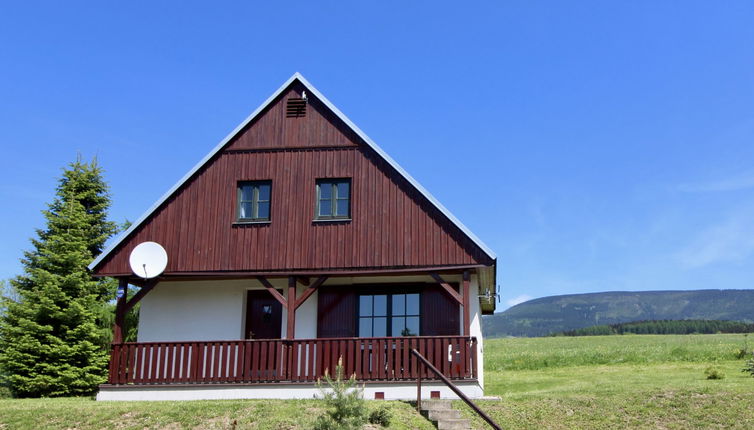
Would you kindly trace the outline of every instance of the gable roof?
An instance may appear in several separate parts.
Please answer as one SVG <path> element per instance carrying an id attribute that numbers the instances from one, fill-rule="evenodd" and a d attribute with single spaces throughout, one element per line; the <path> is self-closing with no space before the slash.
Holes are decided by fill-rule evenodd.
<path id="1" fill-rule="evenodd" d="M 218 153 L 253 121 L 287 88 L 297 80 L 309 91 L 314 95 L 360 138 L 386 162 L 392 167 L 483 251 L 491 260 L 496 260 L 496 254 L 464 225 L 417 181 L 348 118 L 300 74 L 296 72 L 278 89 L 204 157 L 154 204 L 142 215 L 88 266 L 89 270 L 93 270 L 128 237 L 136 230 L 158 209 Z"/>

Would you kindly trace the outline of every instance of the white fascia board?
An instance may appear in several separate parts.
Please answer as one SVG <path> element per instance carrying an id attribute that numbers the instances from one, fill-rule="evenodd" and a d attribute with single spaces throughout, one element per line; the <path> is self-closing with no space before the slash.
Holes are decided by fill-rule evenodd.
<path id="1" fill-rule="evenodd" d="M 495 253 L 488 247 L 464 225 L 417 181 L 335 106 L 300 74 L 296 72 L 250 115 L 230 133 L 142 215 L 88 266 L 88 270 L 92 270 L 117 247 L 186 182 L 227 144 L 264 110 L 289 86 L 297 79 L 325 105 L 331 110 L 379 155 L 410 183 L 493 260 L 497 259 Z"/>

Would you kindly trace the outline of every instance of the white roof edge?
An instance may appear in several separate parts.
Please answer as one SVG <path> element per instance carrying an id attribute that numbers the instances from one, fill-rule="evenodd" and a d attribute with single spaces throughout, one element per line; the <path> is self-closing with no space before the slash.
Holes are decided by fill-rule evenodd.
<path id="1" fill-rule="evenodd" d="M 309 90 L 324 104 L 331 110 L 362 139 L 389 164 L 410 183 L 493 260 L 497 258 L 494 252 L 487 246 L 418 182 L 346 116 L 300 74 L 296 72 L 269 97 L 250 115 L 232 131 L 171 188 L 154 204 L 145 212 L 124 232 L 94 260 L 89 264 L 88 269 L 92 270 L 129 235 L 135 230 L 158 208 L 168 199 L 186 182 L 259 114 L 293 82 L 298 79 Z"/>

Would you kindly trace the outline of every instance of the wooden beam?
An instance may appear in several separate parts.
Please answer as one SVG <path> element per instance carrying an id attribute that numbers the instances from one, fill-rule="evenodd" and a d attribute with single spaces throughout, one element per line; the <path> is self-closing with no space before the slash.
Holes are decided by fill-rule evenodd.
<path id="1" fill-rule="evenodd" d="M 281 303 L 284 307 L 287 306 L 287 302 L 285 298 L 274 288 L 266 278 L 262 276 L 258 276 L 257 279 L 268 291 L 277 301 Z"/>
<path id="2" fill-rule="evenodd" d="M 297 279 L 298 282 L 305 286 L 309 286 L 310 284 L 310 277 L 306 276 L 298 276 Z"/>
<path id="3" fill-rule="evenodd" d="M 301 297 L 296 300 L 295 307 L 297 310 L 321 285 L 327 280 L 328 276 L 321 276 L 305 290 Z"/>
<path id="4" fill-rule="evenodd" d="M 332 277 L 342 276 L 349 277 L 357 275 L 393 276 L 397 273 L 406 274 L 425 275 L 429 272 L 434 272 L 441 270 L 446 273 L 451 272 L 461 273 L 466 269 L 475 269 L 489 266 L 481 264 L 472 264 L 468 265 L 438 266 L 386 269 L 368 268 L 360 270 L 341 270 L 337 269 L 327 270 L 299 270 L 295 271 L 295 276 L 317 276 L 326 275 Z M 198 272 L 188 271 L 184 272 L 170 272 L 161 274 L 161 279 L 180 280 L 190 280 L 199 277 L 207 279 L 230 279 L 247 278 L 259 276 L 272 277 L 283 277 L 288 276 L 288 272 L 258 271 L 248 271 Z M 131 285 L 139 285 L 139 280 L 129 273 L 108 273 L 95 275 L 96 278 L 130 276 Z"/>
<path id="5" fill-rule="evenodd" d="M 468 337 L 470 334 L 470 272 L 467 270 L 463 272 L 463 280 L 462 284 L 463 292 L 463 335 Z"/>
<path id="6" fill-rule="evenodd" d="M 157 278 L 153 278 L 146 281 L 139 291 L 135 294 L 133 298 L 125 303 L 123 314 L 125 315 L 128 312 L 149 292 L 156 286 L 158 282 L 159 282 Z"/>
<path id="7" fill-rule="evenodd" d="M 289 276 L 288 281 L 287 313 L 287 339 L 294 339 L 295 335 L 295 331 L 296 289 L 296 276 Z"/>
<path id="8" fill-rule="evenodd" d="M 431 272 L 430 275 L 437 283 L 443 287 L 443 288 L 458 304 L 463 305 L 463 300 L 460 294 L 454 290 L 452 286 L 451 286 L 440 277 L 440 275 L 435 272 Z"/>
<path id="9" fill-rule="evenodd" d="M 117 299 L 115 311 L 115 319 L 113 329 L 113 335 L 112 344 L 119 344 L 123 342 L 123 333 L 125 329 L 125 316 L 126 312 L 124 310 L 127 298 L 128 290 L 128 278 L 119 278 L 119 290 L 123 289 L 123 295 Z"/>

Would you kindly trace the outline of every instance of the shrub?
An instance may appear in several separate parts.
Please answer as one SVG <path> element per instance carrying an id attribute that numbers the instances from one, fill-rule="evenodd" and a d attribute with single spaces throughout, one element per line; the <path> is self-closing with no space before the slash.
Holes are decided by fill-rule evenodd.
<path id="1" fill-rule="evenodd" d="M 710 366 L 705 369 L 704 373 L 706 377 L 706 379 L 711 380 L 716 380 L 723 379 L 724 375 L 721 371 L 721 370 L 715 367 L 711 366 Z"/>
<path id="2" fill-rule="evenodd" d="M 388 409 L 384 407 L 380 407 L 380 408 L 372 411 L 369 416 L 369 423 L 379 425 L 383 427 L 389 427 L 391 419 L 391 415 Z"/>
<path id="3" fill-rule="evenodd" d="M 746 357 L 751 351 L 749 351 L 748 344 L 748 333 L 744 335 L 744 346 L 738 350 L 738 352 L 736 355 L 738 359 L 742 359 Z M 751 353 L 754 354 L 754 352 Z"/>
<path id="4" fill-rule="evenodd" d="M 752 353 L 752 358 L 747 361 L 744 368 L 743 367 L 742 372 L 746 372 L 750 374 L 753 378 L 754 376 L 754 353 Z"/>
<path id="5" fill-rule="evenodd" d="M 326 414 L 319 417 L 315 422 L 314 430 L 356 430 L 361 428 L 366 422 L 367 413 L 365 400 L 362 395 L 363 389 L 359 388 L 353 375 L 348 379 L 344 381 L 344 372 L 341 356 L 336 367 L 335 379 L 331 378 L 328 371 L 325 372 L 324 381 L 318 380 L 317 385 L 329 409 Z"/>
<path id="6" fill-rule="evenodd" d="M 12 396 L 11 390 L 8 387 L 0 385 L 0 399 L 11 398 Z"/>

